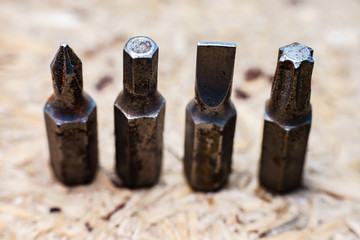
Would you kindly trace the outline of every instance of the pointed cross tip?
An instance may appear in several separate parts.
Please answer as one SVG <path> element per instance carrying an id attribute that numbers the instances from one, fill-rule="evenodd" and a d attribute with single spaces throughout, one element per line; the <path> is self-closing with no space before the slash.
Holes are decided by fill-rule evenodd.
<path id="1" fill-rule="evenodd" d="M 82 65 L 81 61 L 68 44 L 64 42 L 60 46 L 53 59 L 50 65 L 51 70 L 54 83 L 56 84 L 54 86 L 58 91 L 61 95 L 64 86 L 71 82 L 76 81 L 79 88 L 82 88 Z"/>
<path id="2" fill-rule="evenodd" d="M 62 42 L 60 46 L 61 47 L 66 48 L 70 46 L 66 43 L 66 42 Z"/>
<path id="3" fill-rule="evenodd" d="M 54 58 L 51 63 L 50 66 L 53 71 L 57 68 L 64 68 L 66 69 L 65 74 L 68 73 L 72 73 L 71 69 L 76 68 L 81 68 L 81 61 L 70 46 L 65 42 L 62 42 L 60 46 L 54 57 Z"/>
<path id="4" fill-rule="evenodd" d="M 77 57 L 74 52 L 72 48 L 65 42 L 64 42 L 60 44 L 58 51 L 56 55 L 59 55 L 60 52 L 62 52 L 66 58 L 69 58 L 69 53 L 73 53 L 70 55 L 75 55 Z"/>

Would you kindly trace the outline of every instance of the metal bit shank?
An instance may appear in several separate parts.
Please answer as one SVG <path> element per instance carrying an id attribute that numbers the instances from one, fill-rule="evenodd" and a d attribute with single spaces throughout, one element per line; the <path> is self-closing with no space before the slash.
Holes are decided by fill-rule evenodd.
<path id="1" fill-rule="evenodd" d="M 184 168 L 187 181 L 194 190 L 207 191 L 214 191 L 219 189 L 226 183 L 231 170 L 231 163 L 233 146 L 233 142 L 236 120 L 236 110 L 230 99 L 236 47 L 236 44 L 203 42 L 199 42 L 197 50 L 195 97 L 186 107 L 186 121 L 185 144 Z"/>
<path id="2" fill-rule="evenodd" d="M 165 99 L 157 90 L 158 47 L 154 41 L 147 37 L 134 37 L 129 40 L 124 47 L 123 54 L 124 59 L 123 63 L 124 71 L 123 90 L 117 98 L 114 105 L 115 125 L 116 147 L 116 171 L 119 177 L 123 180 L 125 185 L 131 188 L 146 187 L 154 185 L 158 180 L 160 175 L 162 162 L 163 135 L 165 108 Z"/>
<path id="3" fill-rule="evenodd" d="M 310 100 L 311 84 L 311 79 L 314 62 L 313 57 L 313 50 L 310 48 L 298 43 L 294 43 L 279 49 L 279 56 L 270 98 L 266 103 L 265 112 L 263 140 L 260 164 L 260 184 L 276 192 L 284 192 L 292 190 L 301 185 L 302 174 L 303 170 L 308 139 L 311 125 L 312 115 Z"/>
<path id="4" fill-rule="evenodd" d="M 64 42 L 57 52 L 51 64 L 51 68 L 54 92 L 45 105 L 44 110 L 50 153 L 51 166 L 56 178 L 66 185 L 70 186 L 89 183 L 94 179 L 98 165 L 97 131 L 96 110 L 96 105 L 90 96 L 83 92 L 82 65 L 81 61 L 69 46 Z"/>

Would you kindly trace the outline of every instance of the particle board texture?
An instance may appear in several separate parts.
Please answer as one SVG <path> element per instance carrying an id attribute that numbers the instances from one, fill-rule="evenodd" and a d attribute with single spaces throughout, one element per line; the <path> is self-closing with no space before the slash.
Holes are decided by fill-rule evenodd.
<path id="1" fill-rule="evenodd" d="M 74 1 L 46 0 L 19 1 L 2 0 L 0 10 L 0 239 L 252 239 L 284 240 L 317 239 L 360 239 L 360 119 L 360 66 L 360 1 L 312 0 L 252 0 L 138 1 L 130 0 L 116 1 L 82 0 Z M 186 183 L 183 173 L 183 159 L 185 106 L 194 95 L 196 45 L 198 41 L 235 42 L 237 46 L 232 98 L 238 112 L 233 158 L 233 170 L 227 186 L 220 191 L 212 193 L 193 192 Z M 128 39 L 138 35 L 150 36 L 159 46 L 159 61 L 158 88 L 167 100 L 165 123 L 163 170 L 159 183 L 151 189 L 127 190 L 114 174 L 114 143 L 113 102 L 122 88 L 122 49 Z M 314 48 L 315 65 L 312 82 L 312 97 L 313 117 L 302 188 L 284 195 L 272 194 L 259 186 L 257 176 L 263 125 L 264 104 L 270 95 L 272 77 L 275 71 L 278 48 L 296 41 Z M 97 102 L 100 161 L 100 169 L 94 182 L 90 185 L 70 188 L 64 186 L 54 179 L 49 164 L 49 156 L 42 107 L 52 92 L 49 64 L 62 41 L 67 41 L 83 62 L 84 88 Z"/>

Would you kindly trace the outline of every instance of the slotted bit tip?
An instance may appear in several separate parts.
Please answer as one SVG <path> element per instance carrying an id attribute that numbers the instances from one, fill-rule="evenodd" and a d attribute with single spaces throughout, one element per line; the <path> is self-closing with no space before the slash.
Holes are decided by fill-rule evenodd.
<path id="1" fill-rule="evenodd" d="M 196 95 L 197 102 L 205 108 L 210 107 L 215 107 L 219 106 L 230 97 L 235 58 L 236 44 L 231 43 L 211 42 L 198 42 L 197 47 L 196 79 L 195 95 Z"/>
<path id="2" fill-rule="evenodd" d="M 199 46 L 210 47 L 225 47 L 236 48 L 236 44 L 232 43 L 216 42 L 212 42 L 200 41 L 202 42 L 198 42 L 197 44 L 198 48 Z"/>
<path id="3" fill-rule="evenodd" d="M 60 45 L 60 46 L 55 56 L 50 65 L 52 76 L 54 82 L 54 86 L 55 94 L 60 95 L 65 93 L 69 91 L 74 94 L 82 91 L 82 63 L 78 56 L 74 52 L 72 48 L 65 42 Z"/>

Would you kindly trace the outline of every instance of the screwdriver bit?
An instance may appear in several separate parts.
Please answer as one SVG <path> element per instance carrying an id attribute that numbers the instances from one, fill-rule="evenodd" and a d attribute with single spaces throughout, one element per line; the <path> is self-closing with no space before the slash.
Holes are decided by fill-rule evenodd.
<path id="1" fill-rule="evenodd" d="M 128 40 L 123 50 L 123 89 L 118 96 L 114 104 L 116 155 L 116 171 L 118 175 L 129 188 L 150 187 L 158 181 L 160 175 L 162 163 L 163 136 L 165 107 L 165 99 L 157 90 L 158 54 L 158 47 L 152 39 L 142 36 L 138 36 Z"/>
<path id="2" fill-rule="evenodd" d="M 298 43 L 293 43 L 279 49 L 277 66 L 272 87 L 270 99 L 266 102 L 264 122 L 264 127 L 259 176 L 260 184 L 265 187 L 279 193 L 285 192 L 293 190 L 301 185 L 302 176 L 309 133 L 311 128 L 312 114 L 310 100 L 311 84 L 311 80 L 314 62 L 313 57 L 313 49 Z"/>
<path id="3" fill-rule="evenodd" d="M 44 111 L 50 154 L 51 167 L 56 178 L 66 185 L 71 186 L 90 183 L 94 178 L 97 170 L 98 164 L 97 129 L 97 122 L 96 105 L 92 98 L 83 91 L 82 66 L 82 62 L 70 47 L 66 43 L 62 43 L 50 65 L 51 69 L 54 93 L 45 104 Z"/>
<path id="4" fill-rule="evenodd" d="M 195 83 L 195 98 L 189 102 L 186 108 L 185 149 L 184 164 L 184 168 L 186 177 L 189 184 L 194 190 L 205 191 L 215 191 L 221 188 L 227 181 L 228 177 L 231 172 L 231 164 L 233 145 L 233 140 L 237 115 L 236 110 L 230 98 L 235 57 L 236 45 L 229 43 L 199 42 L 197 46 L 196 80 Z"/>

